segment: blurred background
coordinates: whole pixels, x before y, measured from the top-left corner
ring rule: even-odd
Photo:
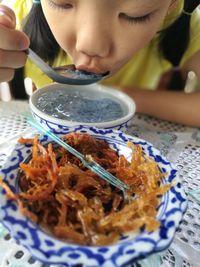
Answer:
[[[35,89],[35,87],[32,82],[31,78],[25,78],[24,81],[17,81],[17,84],[12,82],[7,83],[7,82],[0,83],[0,100],[5,101],[9,101],[13,99],[11,92],[12,91],[18,92],[17,91],[19,87],[24,87],[25,92],[26,90],[27,97],[29,97]],[[200,90],[200,82],[198,81],[196,76],[194,72],[190,71],[190,72],[184,75],[184,91],[188,93]],[[158,85],[159,88],[167,88],[167,86],[170,81],[171,73],[172,73],[170,70],[169,72],[165,74],[162,76]],[[0,3],[4,4],[12,8],[12,6],[15,1],[16,0],[0,0]],[[17,92],[16,94],[15,92],[16,98],[17,96]]]

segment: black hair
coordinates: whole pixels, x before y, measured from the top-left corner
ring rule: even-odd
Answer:
[[[60,48],[52,33],[50,29],[43,13],[42,8],[40,4],[33,4],[30,12],[25,21],[23,29],[25,33],[29,36],[30,40],[30,47],[42,58],[47,61],[51,64],[54,60],[59,52]],[[159,46],[160,51],[167,60],[171,62],[174,67],[179,66],[181,59],[189,44],[190,38],[190,24],[191,16],[184,13],[180,13],[182,14],[175,20],[175,22],[166,29],[162,31],[160,35],[160,39]],[[23,69],[18,69],[16,74],[11,84],[12,93],[13,97],[18,98],[25,98],[25,93],[24,84],[19,85],[18,86],[19,81],[23,81]],[[183,88],[181,74],[175,70],[170,86],[169,84],[169,89],[175,90]],[[200,4],[200,0],[184,0],[184,10],[189,13],[192,13],[196,7]]]
[[[25,21],[23,28],[23,31],[29,36],[30,40],[30,48],[37,53],[40,57],[49,62],[49,64],[53,63],[53,61],[57,55],[60,49],[60,48],[51,31],[44,15],[43,12],[42,8],[40,4],[33,4],[32,8],[28,16]]]
[[[27,17],[24,22],[23,30],[27,35],[30,39],[30,46],[37,54],[51,65],[59,52],[60,48],[51,31],[44,16],[42,8],[40,4],[33,4],[28,16]],[[15,74],[13,79],[10,83],[11,94],[13,98],[18,99],[27,99],[28,97],[25,90],[24,81],[24,68],[20,68],[15,71]]]
[[[160,38],[159,48],[165,59],[166,59],[172,64],[174,68],[174,72],[172,74],[171,80],[168,86],[168,90],[182,90],[184,87],[184,80],[178,67],[183,56],[188,47],[190,40],[190,29],[191,13],[197,8],[200,3],[200,0],[185,0],[183,10],[186,12],[182,12],[180,16],[167,28],[161,33]]]

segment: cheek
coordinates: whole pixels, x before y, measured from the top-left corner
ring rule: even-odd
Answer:
[[[66,31],[66,28],[60,25],[56,24],[52,23],[54,24],[50,24],[50,27],[53,34],[56,40],[62,49],[66,50],[69,45],[70,44],[68,44],[70,40],[69,35],[70,37],[70,33]],[[65,41],[68,40],[68,42]]]
[[[126,60],[130,59],[132,57],[140,50],[146,46],[151,40],[154,36],[156,32],[157,31],[142,30],[138,28],[139,29],[135,29],[130,33],[122,38],[120,38],[120,43],[118,47],[118,52],[121,58],[123,58]]]
[[[48,24],[57,42],[60,46],[61,48],[67,52],[73,44],[73,39],[74,41],[73,34],[73,27],[68,27],[65,25],[70,25],[70,23],[68,20],[67,16],[63,13],[56,11],[52,10],[52,8],[48,7],[47,4],[43,4],[42,9],[43,7],[43,12],[47,21]],[[58,18],[59,16],[59,20]]]
[[[126,50],[126,53],[133,56],[137,52],[144,47],[155,37],[157,33],[160,29],[167,12],[169,3],[167,1],[166,3],[160,11],[153,15],[155,16],[149,19],[151,20],[141,24],[134,24],[129,26],[129,31],[123,33],[121,33],[125,35],[123,39],[121,39],[124,44],[123,50]]]
[[[164,11],[161,15],[160,13],[159,16],[153,20],[143,24],[139,24],[131,25],[129,31],[122,31],[121,35],[119,42],[121,43],[119,46],[121,55],[123,54],[126,58],[134,56],[139,50],[143,48],[150,43],[151,40],[155,37],[157,33],[160,29],[165,14]]]

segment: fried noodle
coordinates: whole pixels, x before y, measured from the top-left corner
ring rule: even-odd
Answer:
[[[80,160],[58,145],[54,147],[50,142],[46,148],[41,144],[36,136],[32,139],[26,139],[22,138],[18,141],[22,144],[32,144],[32,155],[30,160],[26,163],[20,163],[20,170],[21,173],[19,183],[21,191],[17,194],[13,193],[5,182],[0,181],[0,185],[5,189],[8,198],[17,202],[22,213],[43,228],[49,233],[61,239],[80,244],[91,245],[104,245],[111,244],[117,241],[121,235],[127,232],[138,232],[144,229],[147,231],[154,231],[159,227],[160,223],[157,219],[157,210],[161,197],[171,186],[171,184],[162,184],[161,180],[166,175],[161,172],[156,162],[144,153],[141,146],[130,142],[127,144],[133,151],[130,163],[123,155],[118,155],[105,141],[94,138],[87,134],[71,133],[64,136],[63,140],[76,149],[81,153],[85,155],[91,155],[93,159],[108,171],[130,186],[130,190],[126,193],[128,197],[125,198],[120,190],[114,187],[84,166]]]

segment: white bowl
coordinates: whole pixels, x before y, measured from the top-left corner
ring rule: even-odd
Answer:
[[[52,84],[39,89],[34,92],[30,98],[30,106],[33,117],[43,125],[47,129],[55,130],[58,129],[64,129],[71,126],[80,125],[94,126],[98,128],[105,128],[121,130],[126,130],[135,112],[136,107],[134,102],[129,96],[124,93],[114,89],[97,84],[95,84],[84,86],[56,84]],[[120,105],[123,111],[123,115],[121,117],[111,120],[107,120],[87,122],[86,117],[90,117],[86,114],[81,114],[82,118],[85,117],[85,121],[80,121],[76,115],[74,115],[75,119],[71,120],[58,118],[48,114],[43,111],[38,106],[38,99],[46,95],[49,99],[48,92],[51,96],[51,94],[56,92],[55,98],[51,99],[52,106],[54,105],[57,97],[59,98],[58,94],[62,94],[62,97],[65,96],[65,92],[68,96],[69,102],[71,101],[69,95],[73,94],[77,95],[84,94],[89,101],[95,101],[95,105],[99,99],[103,97],[109,100],[114,100],[117,105]],[[110,111],[105,109],[98,110],[96,106],[93,106],[93,112],[97,115],[102,117],[102,119],[108,115],[109,115]],[[70,105],[70,104],[66,102],[66,107]],[[80,113],[81,109],[77,112]],[[71,113],[75,111],[70,111]]]

